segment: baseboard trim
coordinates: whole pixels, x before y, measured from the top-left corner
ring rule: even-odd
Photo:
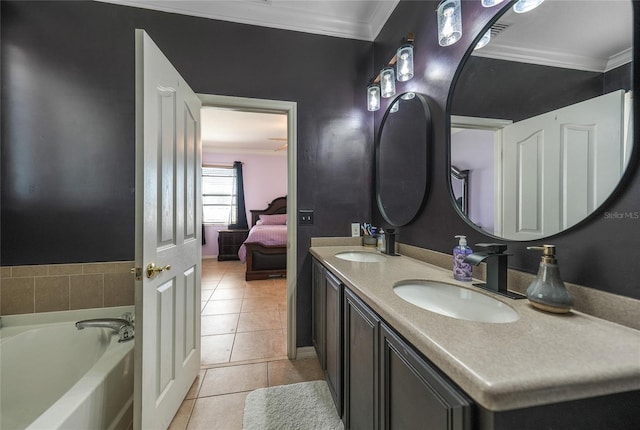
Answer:
[[[307,359],[317,358],[316,352],[314,347],[312,346],[308,346],[306,347],[298,347],[296,351],[296,360]]]

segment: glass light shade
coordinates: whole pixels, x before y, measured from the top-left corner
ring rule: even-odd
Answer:
[[[518,2],[514,4],[513,9],[514,12],[519,13],[525,13],[530,11],[539,6],[545,0],[519,0]]]
[[[411,79],[414,75],[413,48],[412,44],[403,44],[398,50],[396,55],[397,63],[396,61],[397,76],[397,80],[401,82],[407,81]]]
[[[392,106],[389,112],[392,113],[398,112],[399,108],[399,103],[397,100]]]
[[[376,111],[380,109],[380,88],[378,84],[370,84],[367,88],[367,99],[368,111]]]
[[[462,34],[461,4],[460,0],[445,0],[440,3],[437,10],[438,32],[439,46],[449,46],[457,42],[461,38]]]
[[[395,81],[395,75],[393,67],[386,67],[381,70],[380,75],[380,82],[381,96],[384,98],[388,98],[393,96],[396,94]]]
[[[492,7],[503,2],[505,0],[482,0],[482,6],[487,7]]]
[[[486,31],[486,32],[480,40],[479,40],[474,49],[475,50],[479,49],[485,46],[490,42],[491,38],[491,29],[490,29]]]

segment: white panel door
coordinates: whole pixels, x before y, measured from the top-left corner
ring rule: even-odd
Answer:
[[[558,158],[556,154],[557,140],[553,133],[553,115],[545,114],[504,127],[503,132],[504,140],[503,151],[503,194],[502,209],[503,223],[502,234],[505,238],[521,240],[535,239],[543,236],[546,231],[557,230],[559,220],[555,210],[550,207],[549,202],[558,201],[559,189],[553,185],[559,182]]]
[[[624,168],[623,110],[624,100],[624,91],[616,91],[593,99],[518,122],[504,128],[503,155],[503,237],[520,240],[533,240],[552,234],[570,227],[583,219],[601,205],[618,183]]]
[[[199,99],[144,31],[136,29],[136,170],[136,266],[142,267],[142,279],[136,282],[136,319],[134,425],[136,429],[166,429],[169,425],[199,371],[200,359],[201,206],[200,191],[201,164],[200,117],[201,104]],[[156,267],[156,271],[147,271],[153,263]]]

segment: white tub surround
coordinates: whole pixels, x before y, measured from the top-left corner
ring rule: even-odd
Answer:
[[[108,317],[119,317],[126,312],[133,312],[133,306],[112,308],[2,317],[0,364],[2,368],[0,415],[0,428],[15,429],[114,429],[126,429],[132,421],[133,385],[133,340],[119,343],[117,333],[103,328],[76,329],[75,322],[84,319]]]
[[[445,373],[481,406],[491,411],[503,411],[632,391],[640,389],[640,331],[575,311],[562,315],[554,315],[537,311],[525,300],[512,300],[472,286],[470,282],[460,282],[453,279],[452,271],[404,256],[394,257],[386,256],[382,262],[367,263],[344,260],[334,256],[338,253],[351,251],[376,252],[361,246],[314,246],[309,251],[381,317],[411,343],[421,353]],[[496,324],[455,319],[422,309],[405,301],[393,292],[393,284],[408,279],[423,279],[449,283],[462,286],[490,296],[511,306],[521,317],[512,323]]]

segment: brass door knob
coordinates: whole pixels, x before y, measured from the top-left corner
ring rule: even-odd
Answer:
[[[153,263],[149,263],[146,268],[146,275],[148,279],[152,279],[159,273],[170,270],[171,266],[170,265],[162,266],[157,266]]]

